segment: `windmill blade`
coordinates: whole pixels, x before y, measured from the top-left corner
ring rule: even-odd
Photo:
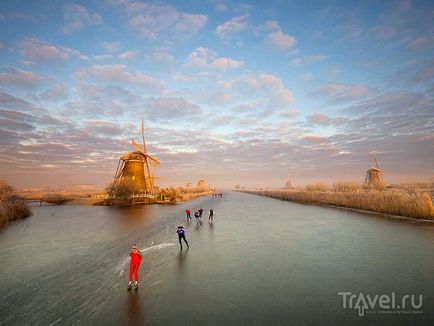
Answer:
[[[154,162],[152,163],[159,165],[160,163],[161,162],[152,156],[148,154],[145,155],[152,161],[150,162]]]
[[[379,169],[378,163],[376,158],[374,154],[373,156],[376,166],[376,168]]]
[[[143,147],[143,149],[146,153],[146,145],[144,135],[144,121],[142,117],[141,131],[142,139]]]
[[[155,161],[149,160],[149,164],[153,167],[158,167],[159,165],[160,164],[153,162]]]
[[[135,142],[134,138],[132,138],[132,140],[131,144],[135,149],[139,151],[145,155],[147,155],[143,148],[139,147],[141,146]]]

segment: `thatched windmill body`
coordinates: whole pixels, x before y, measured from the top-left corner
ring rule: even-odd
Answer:
[[[154,178],[151,172],[151,165],[156,166],[160,164],[160,161],[147,153],[145,140],[144,137],[144,125],[142,119],[142,130],[141,128],[143,146],[141,146],[135,142],[134,138],[132,138],[131,145],[137,150],[128,153],[120,157],[114,178],[113,189],[123,183],[130,183],[134,184],[134,188],[139,192],[154,195]]]
[[[385,187],[385,183],[384,183],[382,175],[383,175],[383,171],[379,168],[377,160],[374,155],[373,159],[374,157],[375,166],[373,166],[369,169],[367,170],[364,185],[367,188],[371,188],[380,189]]]

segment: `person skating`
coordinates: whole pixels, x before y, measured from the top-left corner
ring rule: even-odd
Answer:
[[[214,213],[213,209],[210,209],[209,214],[209,221],[211,221],[212,223],[213,219]]]
[[[201,208],[198,210],[200,218],[202,218],[203,212],[203,208]]]
[[[135,288],[137,288],[139,279],[138,274],[138,270],[141,262],[142,256],[141,252],[140,252],[135,244],[133,244],[131,250],[130,254],[131,260],[130,264],[129,277],[128,289],[132,288],[132,280],[134,275],[135,281]]]
[[[189,245],[185,237],[186,232],[185,228],[181,225],[179,225],[176,232],[178,235],[180,247],[181,252],[182,250],[182,244],[181,240],[183,239],[189,249]]]
[[[191,221],[192,217],[191,219],[191,213],[189,209],[186,209],[185,213],[186,211],[186,214],[187,222]]]
[[[200,219],[200,215],[198,211],[197,210],[194,214],[197,224],[197,226],[202,223]]]

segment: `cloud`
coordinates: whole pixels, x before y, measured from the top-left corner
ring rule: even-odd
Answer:
[[[46,78],[32,72],[19,69],[15,68],[4,69],[4,72],[0,72],[0,85],[7,88],[12,87],[24,88],[26,89],[44,86],[47,82]]]
[[[222,39],[227,38],[236,33],[238,33],[244,31],[249,25],[249,16],[250,15],[246,14],[244,15],[235,17],[216,27],[216,33],[218,37]]]
[[[297,67],[308,64],[320,62],[326,59],[328,57],[324,55],[310,55],[308,56],[307,56],[296,58],[292,60],[291,59],[290,65],[294,67]]]
[[[414,81],[423,82],[428,81],[434,79],[434,66],[425,66],[427,67],[422,67],[415,75],[413,79]]]
[[[322,114],[313,114],[315,115],[308,116],[308,120],[314,123],[323,124],[328,122],[330,118],[326,115]]]
[[[113,55],[109,54],[103,54],[99,55],[94,55],[93,58],[98,61],[104,61],[113,59]]]
[[[161,82],[151,77],[141,73],[131,73],[127,71],[127,66],[119,64],[114,65],[93,65],[87,68],[82,68],[76,72],[77,76],[82,77],[88,77],[96,79],[101,81],[119,83],[127,83],[140,85],[151,89],[152,90],[160,90],[164,88]]]
[[[203,89],[192,94],[192,98],[201,103],[211,106],[227,106],[236,107],[240,104],[250,103],[254,103],[256,109],[255,116],[259,115],[266,116],[278,112],[282,110],[286,110],[295,102],[295,98],[290,90],[284,86],[282,80],[270,74],[247,74],[227,80],[218,79],[212,88],[207,84]]]
[[[117,122],[108,121],[102,120],[89,120],[84,123],[84,128],[90,132],[98,135],[109,136],[115,136],[124,134],[125,130],[122,125],[121,125]]]
[[[69,3],[64,5],[63,9],[64,19],[64,25],[61,30],[66,34],[70,34],[81,30],[87,26],[95,26],[100,25],[104,22],[100,15],[91,13],[87,10],[87,8],[81,5],[73,3]]]
[[[35,38],[26,38],[18,42],[19,51],[22,57],[27,61],[32,64],[37,63],[41,63],[62,62],[68,60],[71,56],[75,56],[80,57],[80,52],[76,50],[70,48],[54,45],[47,42],[42,41]]]
[[[70,99],[64,106],[62,115],[74,118],[79,117],[84,117],[94,119],[98,119],[102,116],[107,117],[122,117],[126,114],[131,114],[136,115],[143,106],[143,97],[132,90],[131,87],[125,88],[116,84],[110,83],[106,85],[102,85],[102,83],[89,83],[83,82],[72,89]],[[129,83],[125,86],[131,86]],[[144,93],[141,89],[140,93]]]
[[[140,53],[140,51],[138,50],[129,50],[124,52],[119,55],[119,58],[123,60],[129,60],[137,58],[137,57]]]
[[[332,118],[324,114],[320,113],[315,113],[315,114],[308,116],[307,119],[309,122],[313,124],[326,126],[331,125],[341,125],[348,121],[346,120],[348,119],[340,117],[336,118]]]
[[[54,84],[54,85],[47,89],[39,95],[39,99],[44,101],[48,101],[55,102],[66,100],[68,97],[68,93],[66,88],[64,84],[60,82],[58,82]]]
[[[296,38],[288,34],[284,33],[279,25],[276,21],[267,21],[263,28],[269,31],[265,39],[267,43],[276,48],[285,50],[293,47],[296,43]]]
[[[312,73],[305,73],[301,75],[300,74],[300,79],[304,81],[311,81],[315,79],[315,75]]]
[[[365,84],[336,83],[329,83],[321,86],[310,94],[317,96],[321,96],[329,100],[336,102],[343,102],[348,101],[359,100],[367,97],[372,94],[373,90]]]
[[[121,3],[128,16],[128,26],[144,37],[150,40],[155,40],[164,36],[175,39],[192,36],[201,30],[205,26],[208,21],[208,16],[199,14],[192,14],[178,11],[175,7],[167,4],[145,3],[122,1]]]
[[[152,98],[146,98],[144,102],[145,112],[146,116],[152,121],[156,121],[165,122],[171,121],[179,119],[184,119],[199,118],[202,112],[201,108],[197,105],[184,99],[179,97],[165,98]]]
[[[228,9],[226,4],[224,3],[217,3],[215,7],[215,10],[219,12],[224,12],[228,10],[226,9]]]
[[[106,53],[113,54],[118,53],[120,49],[120,43],[119,41],[115,42],[109,42],[103,41],[105,42],[101,42],[100,45]]]
[[[412,49],[413,50],[424,50],[430,48],[434,46],[434,38],[429,38],[425,36],[423,36],[411,41],[407,44],[408,48]]]
[[[330,140],[325,137],[319,136],[309,135],[301,138],[303,142],[304,141],[310,143],[317,143],[319,144],[330,143]]]
[[[238,69],[244,65],[244,62],[225,57],[218,57],[216,53],[210,49],[199,47],[192,52],[187,58],[184,64],[185,67],[191,67],[204,68],[215,69],[223,71],[234,69]]]
[[[283,49],[287,49],[292,47],[296,44],[296,39],[294,37],[279,30],[279,31],[272,32],[267,35],[266,39],[268,43],[277,48]]]

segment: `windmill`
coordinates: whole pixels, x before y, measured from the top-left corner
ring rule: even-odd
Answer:
[[[125,154],[120,157],[114,178],[112,189],[123,183],[132,182],[137,190],[142,193],[154,195],[154,177],[152,176],[150,166],[157,166],[161,163],[155,158],[147,153],[144,135],[144,123],[142,118],[141,132],[142,140],[142,146],[141,146],[135,142],[133,137],[131,141],[131,146],[137,150]]]
[[[288,173],[288,177],[286,182],[283,188],[284,189],[290,189],[294,187],[292,187],[292,183],[291,179],[292,179]]]
[[[385,187],[385,184],[382,177],[383,173],[383,171],[379,168],[377,160],[375,156],[373,154],[374,163],[375,161],[375,167],[374,165],[369,169],[367,170],[364,185],[365,188],[370,188],[381,189]]]

